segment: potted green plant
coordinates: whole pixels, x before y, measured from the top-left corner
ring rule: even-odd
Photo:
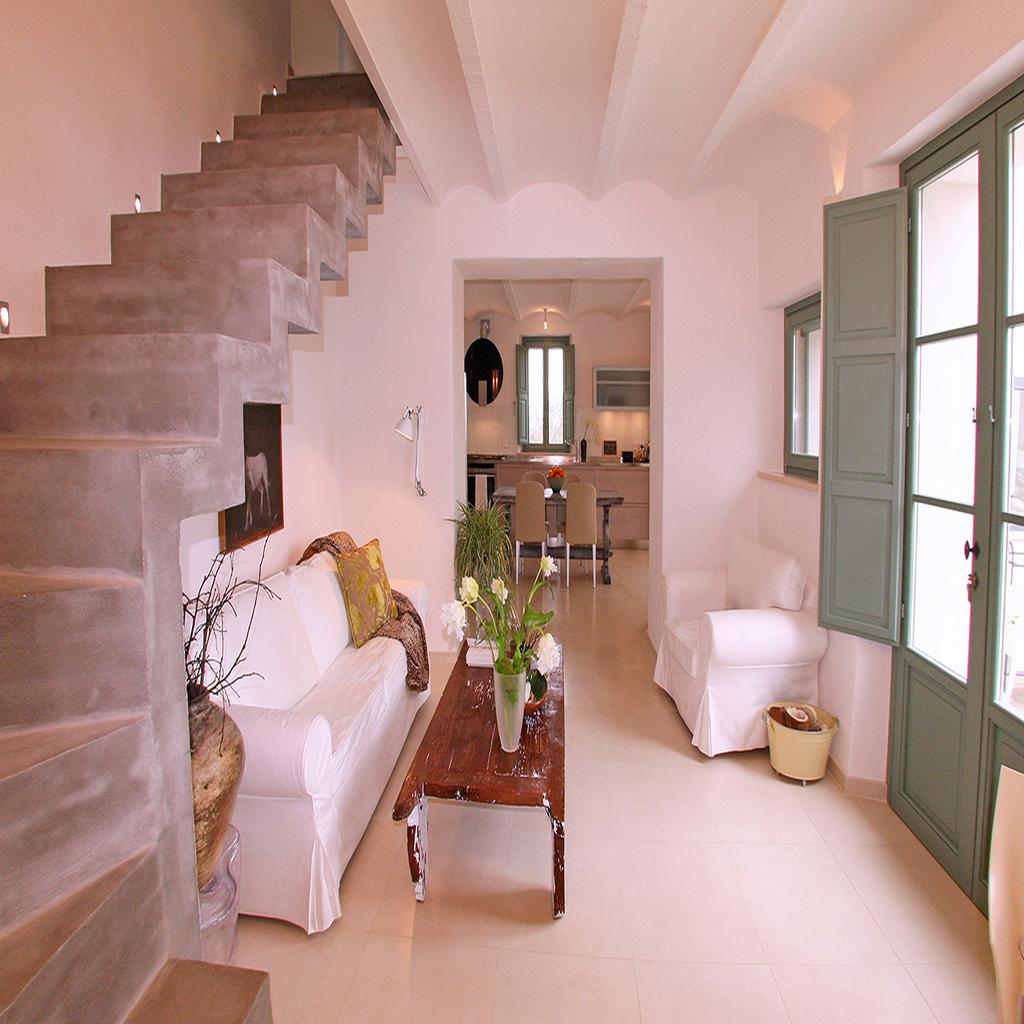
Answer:
[[[512,551],[507,510],[503,505],[493,504],[480,508],[461,501],[458,506],[459,515],[450,521],[456,525],[454,561],[454,576],[456,588],[464,577],[472,577],[479,580],[497,579],[508,580],[511,570]],[[477,636],[476,623],[469,623],[469,632],[474,641]]]
[[[533,601],[538,592],[550,585],[548,579],[555,571],[554,559],[545,555],[521,611],[517,609],[506,582],[500,578],[492,578],[489,586],[481,587],[476,578],[468,575],[461,580],[458,599],[442,606],[442,622],[446,631],[462,640],[470,612],[494,648],[494,700],[499,737],[503,751],[512,752],[519,748],[527,686],[527,673],[534,667],[545,678],[561,664],[560,648],[552,635],[544,629],[555,614],[534,609]]]
[[[245,670],[245,653],[259,597],[265,594],[274,600],[278,596],[262,582],[262,557],[257,580],[237,579],[231,557],[223,553],[216,556],[193,597],[183,593],[184,653],[192,775],[198,888],[203,889],[213,877],[234,807],[244,765],[244,745],[240,731],[225,709],[229,689],[240,680],[255,674]],[[234,603],[240,589],[255,586],[256,592],[247,620],[243,641],[237,652],[225,653],[224,645],[226,617],[237,615]]]

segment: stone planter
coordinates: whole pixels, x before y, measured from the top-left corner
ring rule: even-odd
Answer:
[[[202,889],[209,883],[217,866],[237,795],[244,764],[244,746],[241,734],[237,726],[221,705],[205,695],[188,706],[192,774],[198,887]]]

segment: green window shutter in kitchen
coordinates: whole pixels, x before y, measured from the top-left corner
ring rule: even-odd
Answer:
[[[823,389],[824,431],[819,478],[822,490],[819,618],[822,626],[893,645],[899,643],[905,441],[908,218],[906,189],[898,189],[827,205],[824,214],[824,265],[823,318],[825,351]]]
[[[563,400],[563,427],[565,443],[573,443],[575,434],[574,427],[575,423],[574,414],[575,370],[575,346],[569,343],[565,348]]]
[[[517,421],[518,443],[521,446],[528,444],[529,407],[528,409],[528,376],[527,347],[520,343],[516,348],[517,386]]]

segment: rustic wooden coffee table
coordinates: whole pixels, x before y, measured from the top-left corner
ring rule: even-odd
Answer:
[[[425,900],[427,880],[428,825],[427,797],[511,806],[544,808],[550,821],[553,840],[553,915],[557,918],[565,913],[564,870],[564,720],[563,677],[561,668],[549,676],[547,698],[540,708],[526,716],[519,750],[506,754],[500,747],[494,709],[492,670],[467,666],[465,643],[395,802],[393,816],[396,821],[408,819],[407,836],[409,865],[417,900]]]

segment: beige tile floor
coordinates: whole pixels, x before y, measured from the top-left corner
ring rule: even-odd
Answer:
[[[554,632],[565,643],[567,734],[567,916],[550,919],[550,835],[542,813],[434,803],[431,813],[430,885],[426,903],[416,904],[407,874],[404,827],[390,821],[391,804],[454,659],[443,654],[432,659],[434,695],[417,720],[387,790],[341,884],[343,919],[315,938],[283,923],[247,918],[240,923],[236,963],[269,970],[276,1024],[559,1022],[671,1024],[993,1024],[996,1016],[985,920],[885,804],[846,797],[828,779],[805,789],[774,777],[764,751],[706,759],[697,752],[673,706],[652,683],[654,657],[646,636],[647,553],[630,551],[616,554],[614,585],[593,590],[578,568],[571,588],[556,587]]]

